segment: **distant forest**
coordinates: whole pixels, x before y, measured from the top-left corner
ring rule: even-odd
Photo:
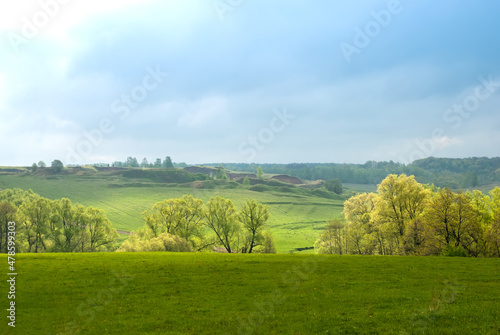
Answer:
[[[363,164],[308,163],[276,164],[261,164],[227,163],[222,164],[224,168],[234,171],[241,171],[256,172],[259,165],[265,173],[276,174],[285,174],[308,180],[315,180],[319,179],[326,180],[339,178],[342,183],[365,184],[378,184],[389,174],[399,174],[414,175],[417,181],[424,184],[433,184],[439,187],[448,187],[456,189],[493,184],[500,181],[500,157],[490,158],[472,158],[458,159],[429,157],[431,158],[419,159],[408,165],[394,162],[381,162],[369,161]],[[219,164],[204,164],[208,166],[216,166]]]

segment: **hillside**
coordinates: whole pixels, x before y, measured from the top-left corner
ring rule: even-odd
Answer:
[[[311,163],[273,164],[259,164],[265,172],[271,174],[284,174],[307,180],[313,180],[320,179],[325,180],[338,178],[343,184],[378,184],[389,174],[401,174],[414,175],[419,183],[433,184],[439,187],[450,187],[455,189],[464,188],[482,187],[490,185],[500,185],[500,157],[493,158],[477,157],[461,159],[439,158],[430,157],[423,159],[417,160],[408,165],[392,162],[383,162],[369,161],[364,164]],[[237,171],[243,171],[256,172],[257,164],[229,163],[222,165],[226,168]]]
[[[322,189],[304,188],[274,180],[266,180],[250,179],[250,186],[244,186],[241,182],[214,180],[201,173],[192,174],[181,169],[143,169],[76,167],[64,169],[61,174],[54,174],[48,169],[40,169],[31,174],[27,168],[5,168],[0,171],[0,189],[12,188],[31,189],[36,193],[53,200],[65,197],[77,203],[87,206],[94,206],[105,210],[115,229],[125,233],[143,226],[141,213],[159,201],[171,198],[177,198],[190,193],[206,202],[211,197],[218,195],[232,199],[236,206],[240,206],[246,199],[254,199],[269,206],[271,217],[268,225],[275,236],[278,252],[311,252],[315,241],[329,220],[340,217],[345,198]],[[122,240],[126,238],[126,234],[122,234]]]

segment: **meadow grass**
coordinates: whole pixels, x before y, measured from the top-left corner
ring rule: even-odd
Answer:
[[[240,186],[232,188],[234,184],[221,187],[205,188],[195,188],[192,183],[176,184],[156,183],[141,179],[124,178],[120,175],[106,174],[42,176],[36,175],[0,175],[0,188],[4,189],[11,188],[31,189],[42,196],[51,199],[69,198],[72,202],[104,209],[115,229],[123,231],[132,231],[144,225],[141,214],[145,210],[151,208],[156,202],[167,199],[181,197],[185,194],[191,194],[207,202],[210,197],[218,195],[231,199],[239,208],[246,199],[254,199],[269,206],[270,214],[269,227],[275,237],[278,253],[297,252],[296,248],[312,248],[328,221],[334,218],[339,218],[343,209],[343,199],[330,199],[305,193],[305,191],[298,189],[291,191],[287,188],[267,187],[267,191],[261,192],[253,191]],[[309,249],[300,252],[305,253],[314,252]],[[121,242],[125,239],[127,235],[121,235]]]
[[[2,334],[287,334],[496,334],[500,331],[500,259],[484,259],[432,257],[293,255],[255,255],[200,253],[86,253],[80,254],[23,254],[17,256],[16,330],[8,329],[5,315],[0,329]],[[1,306],[7,306],[7,293],[0,296]],[[6,255],[0,255],[0,262],[7,267]]]

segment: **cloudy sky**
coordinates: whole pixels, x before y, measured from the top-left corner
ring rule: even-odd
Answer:
[[[222,162],[338,162],[363,163],[369,160],[393,160],[405,163],[425,156],[445,157],[500,156],[500,38],[498,22],[500,2],[492,0],[422,1],[200,0],[40,0],[36,1],[3,2],[0,7],[0,165],[30,165],[34,162],[60,159],[66,164],[103,162],[110,163],[131,156],[152,159],[169,155],[177,162],[197,163]]]

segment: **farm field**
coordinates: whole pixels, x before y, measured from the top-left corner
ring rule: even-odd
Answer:
[[[132,179],[114,175],[98,174],[87,176],[70,175],[58,176],[16,175],[0,175],[0,188],[4,189],[11,188],[31,189],[42,196],[51,199],[69,198],[72,202],[104,209],[116,230],[131,231],[143,226],[141,214],[144,210],[151,208],[156,202],[170,198],[176,198],[188,193],[200,198],[206,202],[212,196],[220,195],[233,201],[238,207],[247,199],[254,199],[269,206],[271,216],[269,222],[269,226],[275,237],[278,253],[298,252],[307,253],[314,250],[302,248],[312,248],[315,241],[328,221],[334,218],[339,218],[343,209],[343,198],[331,199],[299,193],[287,192],[280,192],[277,188],[261,192],[252,191],[242,187],[232,188],[217,187],[209,189],[196,188],[194,183],[156,183],[139,179]],[[121,235],[121,241],[125,239],[127,235]]]
[[[3,334],[266,334],[496,334],[500,331],[500,259],[425,257],[292,255],[255,255],[200,253],[97,253],[93,254],[22,254],[17,257],[16,332],[9,330]],[[0,302],[3,307],[7,304],[7,295],[1,295]],[[1,254],[0,263],[7,264],[6,256]]]

